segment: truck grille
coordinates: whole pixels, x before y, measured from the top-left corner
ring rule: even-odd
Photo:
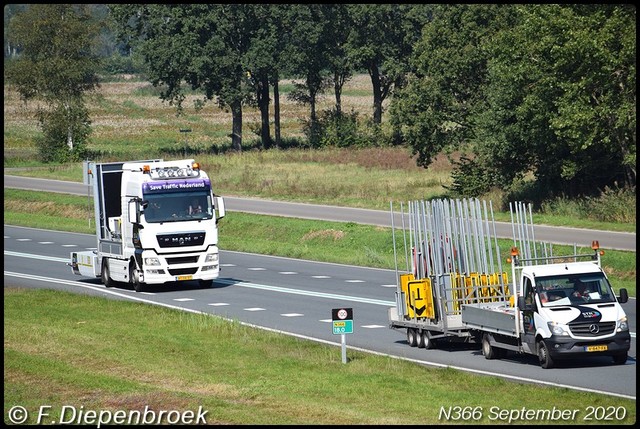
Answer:
[[[583,322],[579,323],[569,324],[569,327],[573,335],[577,336],[586,337],[597,337],[610,334],[614,332],[616,324],[615,322],[586,323]]]
[[[198,268],[194,267],[195,268],[187,268],[173,269],[169,269],[169,273],[174,276],[179,275],[184,275],[195,274]]]
[[[198,256],[185,256],[183,257],[168,257],[166,258],[168,265],[187,264],[193,264],[198,262]]]
[[[203,232],[193,232],[189,233],[173,234],[157,235],[158,244],[162,248],[174,247],[193,246],[198,246],[203,244],[205,239],[205,234],[204,230]]]

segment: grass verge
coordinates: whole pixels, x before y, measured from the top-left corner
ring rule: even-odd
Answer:
[[[349,365],[342,364],[338,348],[268,332],[262,332],[212,316],[187,313],[141,304],[47,290],[26,290],[4,285],[4,400],[5,424],[10,408],[22,405],[29,413],[28,423],[48,423],[72,418],[60,412],[65,405],[76,410],[119,411],[170,411],[205,410],[206,424],[365,424],[378,425],[401,424],[590,424],[585,419],[589,410],[585,404],[618,410],[625,417],[616,424],[632,424],[636,419],[636,401],[565,389],[512,383],[501,379],[472,375],[452,369],[432,369],[391,358],[352,351],[348,351]],[[49,415],[41,422],[36,421],[41,406],[50,406]],[[552,416],[552,410],[566,411],[567,417]],[[536,416],[525,418],[522,410],[529,410]]]

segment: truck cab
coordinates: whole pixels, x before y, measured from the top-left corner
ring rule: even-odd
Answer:
[[[554,360],[561,358],[602,354],[612,356],[615,364],[623,364],[627,359],[627,355],[630,345],[630,334],[626,315],[620,304],[628,301],[627,289],[621,289],[620,296],[616,297],[606,275],[597,263],[586,261],[526,266],[522,268],[520,279],[520,296],[518,300],[522,330],[521,335],[523,346],[538,356],[542,367],[547,368],[553,365]]]
[[[210,286],[219,275],[218,222],[225,214],[223,198],[214,194],[210,178],[193,159],[170,161],[152,160],[106,163],[86,162],[85,167],[85,183],[93,188],[97,246],[95,251],[72,252],[70,265],[75,274],[100,278],[107,288],[119,283],[132,284],[136,291],[142,291],[146,285],[188,281],[198,281],[201,286]]]

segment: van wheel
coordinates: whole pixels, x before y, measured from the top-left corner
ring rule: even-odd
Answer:
[[[424,348],[428,350],[433,349],[437,347],[436,341],[431,338],[431,332],[426,330],[422,333]]]
[[[484,334],[482,340],[482,352],[485,358],[489,360],[496,359],[498,356],[498,351],[495,347],[491,346],[488,334]]]
[[[110,277],[109,269],[108,264],[108,259],[104,259],[102,263],[101,272],[101,279],[106,288],[110,288],[114,286],[114,282]]]
[[[625,364],[627,360],[628,355],[626,352],[622,354],[612,355],[614,364],[619,365],[623,365]]]
[[[542,368],[547,369],[554,367],[554,362],[551,356],[550,356],[548,348],[543,340],[538,341],[538,356],[539,362]]]
[[[417,330],[413,328],[407,328],[407,341],[410,347],[416,347],[417,345]]]
[[[144,283],[139,282],[137,274],[137,268],[135,264],[136,263],[130,263],[129,270],[129,277],[130,283],[132,283],[135,291],[137,292],[141,292],[145,290],[145,286]]]

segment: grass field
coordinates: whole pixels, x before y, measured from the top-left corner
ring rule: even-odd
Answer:
[[[143,305],[43,290],[23,290],[4,284],[4,400],[5,424],[13,406],[23,406],[30,414],[27,424],[60,422],[62,406],[68,405],[86,410],[142,410],[146,405],[155,410],[207,410],[207,424],[560,424],[632,424],[636,419],[635,401],[582,392],[510,382],[495,378],[476,376],[450,369],[431,369],[398,360],[349,351],[350,365],[342,365],[336,348],[245,327],[237,322]],[[231,116],[211,103],[200,113],[188,106],[184,116],[177,117],[173,108],[158,100],[158,92],[145,82],[123,81],[105,84],[89,102],[94,131],[90,148],[104,161],[194,156],[212,176],[216,193],[387,210],[390,202],[445,196],[451,165],[444,155],[428,170],[417,167],[408,150],[401,147],[311,150],[301,147],[263,151],[252,149],[259,118],[257,110],[248,108],[244,111],[246,151],[213,155],[229,144]],[[220,224],[220,247],[225,249],[386,268],[393,268],[390,230],[371,226],[230,213]],[[16,94],[4,86],[4,172],[81,182],[81,165],[41,165],[33,141],[39,130],[33,117],[37,104],[22,105]],[[92,210],[85,197],[4,189],[4,224],[93,233]],[[608,251],[602,262],[616,290],[624,286],[636,297],[635,252]],[[632,221],[604,224],[567,209],[564,215],[535,214],[534,223],[635,232],[635,211]],[[346,85],[342,107],[369,117],[372,105],[368,76],[358,76]],[[309,110],[282,98],[283,134],[290,141],[302,136],[302,120]],[[492,411],[526,410],[576,410],[567,420],[498,418]],[[585,421],[588,405],[610,407],[624,414],[620,421]],[[38,423],[37,411],[48,404],[51,415]],[[331,107],[332,97],[325,97],[318,109]],[[193,129],[186,138],[178,132],[181,127]],[[496,213],[496,220],[508,220],[508,213]],[[281,92],[291,90],[284,81]]]
[[[349,350],[349,364],[342,364],[339,348],[247,327],[235,322],[141,304],[46,290],[23,290],[4,285],[4,401],[5,423],[10,409],[18,404],[29,412],[28,423],[32,424],[70,419],[73,412],[60,413],[64,406],[84,411],[115,412],[154,410],[184,412],[203,409],[207,424],[389,425],[492,424],[632,424],[636,419],[635,401],[568,389],[523,384],[447,369],[434,369],[395,359]],[[610,421],[588,421],[589,406],[616,410],[619,417]],[[48,415],[39,422],[37,418],[41,406],[49,406]],[[567,412],[564,418],[550,415],[554,409]],[[533,417],[525,417],[524,410],[529,410]]]

